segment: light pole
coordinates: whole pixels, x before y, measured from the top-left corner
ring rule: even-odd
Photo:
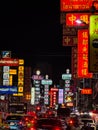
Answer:
[[[36,72],[36,76],[37,74],[39,76],[41,72],[39,71],[41,70],[37,70]]]

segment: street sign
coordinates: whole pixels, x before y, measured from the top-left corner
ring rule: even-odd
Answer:
[[[62,79],[65,80],[67,79],[71,80],[72,74],[62,74]]]
[[[41,79],[41,84],[44,85],[52,85],[52,80],[47,79],[43,79],[42,81]]]

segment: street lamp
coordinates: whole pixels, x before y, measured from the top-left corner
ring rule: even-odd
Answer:
[[[76,23],[81,24],[87,25],[87,23],[85,21],[78,19],[77,18]]]
[[[37,70],[36,73],[38,75],[40,75],[41,71],[40,73],[40,70]]]

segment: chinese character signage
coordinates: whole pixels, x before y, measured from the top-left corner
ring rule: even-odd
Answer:
[[[72,61],[71,59],[72,63],[71,65],[73,66],[71,66],[72,70],[72,78],[77,78],[77,47],[72,47]]]
[[[89,71],[94,73],[98,72],[98,15],[91,15],[90,18],[89,35],[90,35],[89,39],[90,37],[89,51]]]
[[[63,35],[65,35],[65,36],[77,36],[77,29],[76,28],[73,28],[73,26],[72,27],[69,27],[65,25],[65,22],[64,23],[62,26],[63,26]],[[64,20],[65,21],[65,20]]]
[[[90,88],[85,88],[81,90],[81,94],[92,94],[92,89]]]
[[[84,10],[82,11],[88,10],[89,11],[92,5],[92,3],[94,0],[60,0],[60,11],[73,11],[77,10],[75,11]],[[94,5],[96,8],[97,10],[98,8],[98,3],[96,2],[95,1]],[[96,0],[97,2],[98,0]]]
[[[89,16],[90,14],[85,13],[87,14],[83,13],[85,14],[81,13],[67,13],[66,16],[66,25],[69,26],[84,26],[89,24]],[[78,22],[79,21],[81,22]]]
[[[92,73],[89,73],[88,70],[88,30],[86,29],[82,30],[84,29],[78,31],[78,69],[77,67],[78,71],[78,77],[83,78],[91,78],[92,77]]]
[[[63,36],[63,46],[76,46],[77,44],[77,37],[75,36]]]

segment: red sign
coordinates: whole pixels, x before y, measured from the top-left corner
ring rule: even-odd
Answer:
[[[84,29],[78,31],[78,69],[77,67],[78,71],[78,77],[82,78],[86,78],[87,77],[88,78],[92,78],[92,73],[88,73],[88,30],[86,29],[82,30]]]
[[[83,10],[83,11],[88,10],[89,11],[91,7],[94,0],[60,0],[60,11],[71,11],[69,12],[73,11],[78,10],[76,11]],[[94,2],[94,6],[96,7],[97,10],[98,8],[98,1],[97,3],[98,0],[97,0]]]
[[[77,37],[75,36],[63,36],[63,46],[76,46],[77,44]]]
[[[92,94],[92,89],[90,88],[85,88],[81,90],[81,94]]]
[[[0,66],[19,66],[19,59],[6,58],[2,58],[1,60],[0,58]]]
[[[89,24],[89,18],[90,14],[80,13],[67,13],[66,16],[66,25],[69,26],[84,26]]]
[[[73,78],[77,78],[77,47],[72,47],[72,68],[71,66],[72,70],[72,76]]]
[[[51,91],[56,91],[54,92],[58,91],[58,88],[51,88]]]

